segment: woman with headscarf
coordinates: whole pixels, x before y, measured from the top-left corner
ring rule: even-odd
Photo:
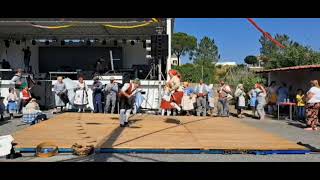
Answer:
[[[248,95],[250,99],[250,109],[251,107],[253,117],[257,116],[256,115],[257,99],[257,89],[254,85],[253,89],[251,89],[248,93]]]
[[[59,108],[60,106],[62,112],[64,107],[66,106],[68,99],[67,95],[67,91],[65,83],[63,82],[63,78],[64,77],[60,76],[58,78],[57,76],[57,81],[54,85],[55,99],[55,109],[53,113],[57,113],[58,106]]]
[[[257,105],[256,109],[260,120],[264,120],[265,115],[265,111],[264,108],[266,104],[266,95],[267,93],[264,87],[260,84],[256,84],[255,86],[257,90],[256,89],[257,93]]]
[[[88,88],[86,82],[85,84],[84,79],[81,75],[78,79],[79,79],[77,86],[75,89],[75,96],[74,103],[78,108],[78,112],[85,112],[85,107],[88,103],[88,96],[87,92]]]
[[[245,109],[246,106],[245,99],[246,94],[244,90],[243,84],[238,84],[237,88],[236,86],[235,96],[237,101],[236,100],[236,104],[235,106],[237,110],[237,114],[239,118],[243,118],[244,117],[242,113],[242,109]]]
[[[208,107],[210,116],[213,116],[214,114],[214,106],[215,108],[214,103],[214,98],[215,100],[214,95],[214,93],[213,84],[210,84],[208,87]]]
[[[167,82],[163,90],[163,93],[160,106],[161,110],[161,114],[163,117],[166,112],[168,117],[169,116],[170,116],[171,111],[173,108],[173,106],[171,104],[171,95],[169,82],[168,84]]]
[[[181,110],[180,106],[182,101],[183,94],[183,90],[181,84],[181,76],[177,71],[172,69],[173,70],[169,70],[169,72],[170,80],[168,81],[170,89],[170,90],[172,94],[170,102],[171,106],[178,110],[179,114]]]
[[[320,105],[320,89],[319,84],[317,80],[313,80],[309,83],[311,83],[311,87],[307,94],[306,100],[307,100],[306,110],[307,116],[307,125],[308,127],[304,129],[306,130],[317,130],[318,121],[319,117],[318,116]]]
[[[190,114],[190,110],[191,112],[194,108],[193,104],[192,95],[194,92],[193,88],[189,86],[189,83],[188,82],[184,82],[183,85],[183,89],[184,93],[182,99],[181,105],[183,110],[186,111],[187,114],[185,115],[189,116]]]

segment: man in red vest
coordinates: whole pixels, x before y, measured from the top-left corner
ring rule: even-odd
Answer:
[[[140,81],[139,79],[135,79],[135,80],[129,83],[125,83],[123,87],[121,89],[119,94],[120,102],[120,127],[127,127],[129,126],[128,121],[128,119],[134,106],[134,103],[135,95],[137,91],[137,89],[140,85]]]

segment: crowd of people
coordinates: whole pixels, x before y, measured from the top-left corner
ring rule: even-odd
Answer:
[[[94,109],[94,113],[109,113],[114,114],[118,96],[119,92],[119,82],[118,84],[112,76],[110,79],[110,83],[103,85],[98,76],[93,77],[93,83],[91,87],[92,93],[92,98]],[[78,112],[85,112],[86,107],[89,103],[88,97],[88,92],[89,88],[83,77],[79,75],[78,81],[75,88],[73,89],[75,94],[73,99],[72,97],[73,102],[71,102],[78,110]],[[57,78],[57,82],[55,83],[53,88],[55,93],[55,105],[56,107],[54,113],[58,113],[58,108],[60,108],[60,112],[64,111],[67,105],[70,101],[68,97],[68,91],[66,85],[63,80],[61,76]]]
[[[32,87],[30,87],[28,83],[28,78],[23,77],[23,69],[18,69],[15,74],[11,80],[12,87],[9,87],[9,92],[7,96],[8,97],[1,97],[0,106],[1,106],[0,111],[1,116],[1,120],[4,120],[3,115],[5,111],[5,109],[10,116],[10,120],[14,118],[14,114],[18,114],[22,115],[22,118],[24,122],[33,123],[38,120],[42,120],[46,119],[46,115],[41,111],[38,103],[37,103],[35,98],[33,98],[30,91]],[[5,107],[4,103],[4,99],[6,99],[7,103]]]
[[[183,82],[180,73],[175,70],[169,70],[169,79],[164,87],[160,107],[162,116],[178,115],[213,116],[217,105],[217,116],[226,117],[230,117],[230,110],[229,106],[231,101],[235,103],[236,114],[238,118],[245,118],[244,110],[251,109],[253,116],[263,120],[266,114],[275,115],[278,110],[278,103],[289,102],[294,102],[296,106],[296,113],[298,120],[305,122],[307,126],[305,130],[317,130],[319,116],[320,100],[320,87],[317,79],[310,82],[311,87],[305,94],[302,89],[298,89],[294,95],[291,88],[284,83],[278,85],[273,80],[267,88],[262,84],[257,83],[247,93],[243,84],[238,84],[234,90],[226,83],[222,79],[216,90],[212,84],[208,85],[202,80],[192,87],[189,82]],[[137,101],[143,101],[138,98],[140,82],[138,78],[129,83],[121,84],[117,83],[113,77],[110,78],[110,83],[103,85],[98,76],[94,76],[91,88],[92,92],[92,99],[95,113],[116,113],[116,107],[119,103],[120,127],[127,127],[129,115],[138,110]],[[30,88],[26,79],[22,77],[23,69],[18,69],[11,82],[15,87],[10,87],[8,96],[0,99],[0,109],[1,119],[3,119],[3,113],[6,108],[12,119],[14,113],[24,114],[23,112],[31,113],[31,111],[38,114],[41,119],[44,117],[39,108],[28,108],[28,104],[32,104],[36,103],[30,92]],[[88,96],[88,92],[89,88],[83,77],[79,76],[77,84],[73,89],[74,93],[74,98],[69,98],[68,93],[69,90],[64,82],[63,77],[58,77],[53,89],[55,93],[55,108],[54,113],[57,113],[59,108],[62,113],[65,109],[67,104],[70,103],[76,107],[79,113],[84,112],[86,107],[89,103]],[[8,102],[5,108],[3,104],[5,98]],[[279,111],[286,111],[280,107]],[[264,110],[267,109],[267,114]],[[31,107],[37,107],[36,105]]]

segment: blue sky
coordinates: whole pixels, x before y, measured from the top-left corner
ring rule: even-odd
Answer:
[[[214,39],[219,49],[219,53],[221,54],[221,59],[227,61],[235,61],[238,63],[243,63],[243,59],[248,55],[259,55],[259,50],[261,46],[258,40],[262,34],[244,18],[176,18],[174,32],[184,32],[195,36],[199,41],[204,35]],[[320,50],[320,18],[253,18],[259,26],[267,32],[274,36],[276,33],[283,34],[287,34],[291,39],[304,45],[308,45],[316,50]],[[183,57],[182,60],[183,63],[189,62],[188,57]]]

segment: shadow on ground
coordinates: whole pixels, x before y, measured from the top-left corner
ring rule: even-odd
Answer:
[[[180,120],[172,118],[166,118],[164,122],[169,123],[176,124],[180,124]]]
[[[291,122],[287,123],[288,125],[300,128],[306,128],[306,125],[301,123],[302,122]]]

